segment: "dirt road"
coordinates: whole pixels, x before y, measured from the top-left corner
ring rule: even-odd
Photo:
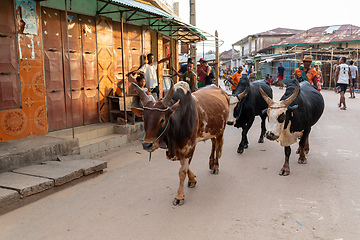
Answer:
[[[199,143],[191,167],[197,177],[198,185],[193,189],[185,188],[185,205],[173,207],[172,202],[176,194],[179,181],[178,176],[179,163],[166,160],[164,150],[158,150],[152,154],[152,161],[148,161],[149,155],[141,149],[139,142],[98,157],[108,160],[108,168],[105,173],[6,214],[0,217],[0,239],[135,239],[262,239],[340,239],[347,240],[360,239],[360,143],[359,139],[360,97],[353,99],[346,98],[348,110],[342,111],[337,108],[338,95],[330,91],[322,91],[326,102],[326,108],[323,116],[310,133],[310,151],[307,165],[298,165],[296,152],[297,146],[293,145],[290,161],[291,174],[286,177],[278,175],[284,161],[284,149],[276,142],[266,141],[262,144],[257,143],[260,132],[260,122],[258,117],[249,133],[249,148],[241,155],[236,153],[240,137],[240,129],[227,126],[219,175],[211,175],[207,165],[211,142]],[[283,91],[273,87],[275,99],[279,99]]]

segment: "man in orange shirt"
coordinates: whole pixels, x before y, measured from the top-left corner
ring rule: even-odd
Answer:
[[[241,66],[239,66],[238,71],[233,74],[228,80],[232,85],[231,88],[233,94],[234,92],[235,91],[238,84],[242,76],[243,67]]]
[[[317,89],[317,83],[316,78],[317,72],[315,69],[311,68],[311,64],[313,60],[312,56],[310,55],[306,55],[303,60],[303,65],[296,69],[295,73],[295,77],[298,78],[301,76],[302,80],[303,81],[307,81],[311,84],[315,86]]]

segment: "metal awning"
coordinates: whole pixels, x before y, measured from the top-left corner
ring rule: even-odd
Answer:
[[[132,0],[96,0],[99,2],[97,14],[99,15],[106,14],[113,14],[123,12],[124,16],[124,23],[149,26],[152,29],[164,35],[188,44],[192,44],[208,40],[209,41],[217,39],[219,41],[219,45],[223,45],[223,41],[215,36],[204,31],[192,25],[183,22],[178,18],[158,8],[146,3]]]

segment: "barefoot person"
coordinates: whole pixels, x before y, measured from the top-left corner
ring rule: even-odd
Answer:
[[[357,81],[358,77],[358,71],[357,66],[354,65],[354,61],[350,61],[350,66],[349,66],[351,73],[352,76],[351,77],[350,81],[352,82],[352,86],[349,87],[350,97],[351,98],[355,98],[355,85]]]
[[[345,57],[341,57],[338,65],[335,72],[335,78],[336,86],[340,88],[340,102],[338,106],[339,106],[341,110],[346,110],[347,108],[345,100],[345,96],[346,89],[349,84],[349,80],[351,79],[351,72],[349,67],[346,63],[346,59]],[[350,83],[350,87],[352,87],[352,80]]]

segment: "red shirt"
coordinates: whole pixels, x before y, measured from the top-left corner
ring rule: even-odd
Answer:
[[[204,66],[201,66],[197,67],[197,72],[199,77],[199,81],[200,81],[205,84],[205,72],[204,74],[201,70],[200,72],[201,67],[206,73],[206,69],[208,69]]]

